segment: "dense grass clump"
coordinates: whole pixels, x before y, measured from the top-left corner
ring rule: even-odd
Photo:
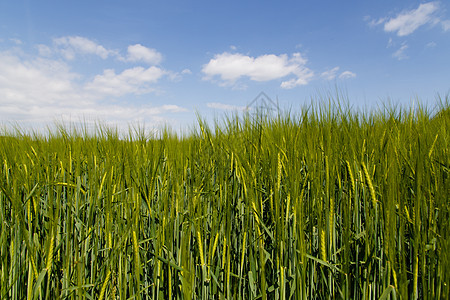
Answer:
[[[149,139],[142,132],[123,139],[113,130],[102,128],[93,136],[81,131],[63,129],[48,135],[28,135],[15,131],[0,137],[0,250],[1,256],[0,299],[131,299],[247,299],[402,298],[449,299],[450,271],[450,109],[447,101],[433,117],[424,109],[413,110],[394,109],[366,114],[335,107],[310,106],[297,115],[230,117],[212,129],[200,120],[196,131],[180,139],[167,132]]]

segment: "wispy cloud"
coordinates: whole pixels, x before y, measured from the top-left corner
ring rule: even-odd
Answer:
[[[331,80],[335,79],[337,75],[336,75],[340,68],[338,67],[336,67],[334,68],[321,73],[321,77],[327,80]]]
[[[192,73],[193,72],[189,69],[183,69],[181,72],[165,71],[165,73],[163,74],[167,75],[170,80],[174,82],[178,82],[182,80],[184,76],[191,75]]]
[[[386,47],[387,48],[389,48],[393,46],[394,44],[393,39],[391,38],[389,38],[388,43]]]
[[[433,14],[438,10],[438,2],[428,2],[430,3],[420,4],[417,9],[408,11],[401,13],[395,17],[388,20],[384,25],[384,30],[388,32],[396,32],[398,36],[404,36],[408,35],[412,33],[420,27],[426,24],[434,23],[438,21],[438,17]]]
[[[392,55],[393,57],[398,59],[399,60],[403,60],[409,58],[405,53],[405,52],[408,48],[408,45],[405,43],[403,43],[401,47],[395,52]]]
[[[369,16],[365,16],[364,19],[364,21],[366,21],[370,27],[374,27],[379,25],[385,22],[386,18],[374,19],[373,19]]]
[[[87,38],[78,36],[68,36],[66,37],[55,38],[53,41],[57,47],[57,51],[59,51],[66,59],[70,60],[74,59],[77,54],[86,54],[97,55],[104,59],[111,55],[116,54],[116,51],[111,50],[107,50],[106,48]]]
[[[40,56],[46,57],[50,57],[53,53],[54,52],[51,47],[50,47],[46,45],[40,44],[36,46],[36,47],[38,51]]]
[[[441,24],[444,31],[450,30],[450,20],[443,20],[439,15],[440,2],[427,2],[419,5],[416,9],[406,10],[398,14],[394,17],[388,18],[389,17],[384,17],[377,19],[373,19],[367,16],[364,18],[370,27],[374,27],[383,24],[383,31],[395,33],[400,37],[409,35],[413,33],[422,26],[428,25],[433,26],[431,25]]]
[[[221,80],[221,85],[235,85],[236,81],[243,77],[246,77],[253,81],[257,81],[261,82],[279,79],[291,76],[292,78],[281,83],[281,87],[287,89],[306,84],[312,79],[313,73],[310,69],[306,67],[307,60],[302,57],[300,53],[295,53],[290,57],[285,54],[278,55],[270,54],[262,55],[257,57],[253,57],[237,53],[231,53],[225,52],[217,55],[202,67],[202,71],[205,75],[204,80],[213,80],[217,75]]]
[[[346,79],[355,78],[356,76],[356,74],[350,71],[345,71],[343,72],[339,75],[340,80],[341,79]]]
[[[245,106],[239,106],[227,104],[216,102],[211,102],[206,104],[208,108],[216,109],[220,110],[233,111],[244,111],[248,108]]]
[[[340,79],[348,79],[356,77],[356,74],[350,71],[346,71],[342,72],[338,75],[339,67],[335,67],[335,68],[325,71],[326,72],[321,73],[321,77],[327,80],[332,80],[336,78],[337,77]]]
[[[444,31],[449,31],[450,29],[450,20],[445,20],[441,22],[442,26]]]
[[[24,43],[19,39],[15,38],[11,38],[10,41],[11,41],[15,44],[17,45],[21,45]]]
[[[106,59],[112,57],[124,62],[143,63],[150,65],[156,65],[160,64],[163,58],[162,54],[155,49],[144,46],[140,44],[129,45],[127,48],[127,54],[123,57],[118,50],[108,49],[94,41],[85,37],[75,36],[65,36],[53,39],[53,48],[47,45],[38,45],[37,47],[40,54],[44,56],[49,56],[55,53],[59,53],[67,60],[73,60],[78,55],[96,55],[103,59]]]
[[[384,17],[377,19],[373,19],[367,16],[364,19],[371,28],[379,25],[383,25],[383,30],[388,33],[394,33],[395,35],[404,39],[408,36],[413,34],[420,28],[430,28],[440,24],[444,32],[450,30],[450,21],[442,17],[445,12],[439,0],[430,2],[419,4],[415,9],[405,10],[391,17]],[[404,60],[410,57],[405,53],[409,47],[405,41],[401,42],[396,41],[394,36],[391,36],[388,41],[387,48],[398,48],[391,56],[399,60]],[[434,43],[430,43],[425,47],[433,47],[437,45]]]

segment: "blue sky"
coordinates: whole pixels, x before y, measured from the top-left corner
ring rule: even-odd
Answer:
[[[234,110],[241,110],[262,91],[274,100],[278,99],[280,107],[296,110],[313,99],[325,98],[338,87],[355,109],[375,108],[387,102],[408,106],[416,99],[432,108],[438,95],[445,97],[450,90],[450,3],[443,1],[313,1],[116,1],[39,1],[5,0],[0,2],[0,124],[37,128],[52,124],[56,121],[93,123],[97,121],[122,128],[138,123],[150,129],[168,124],[176,131],[195,125],[196,113],[209,120]]]

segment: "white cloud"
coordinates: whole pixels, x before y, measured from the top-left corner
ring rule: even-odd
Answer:
[[[340,80],[341,79],[346,79],[355,78],[356,76],[356,74],[350,71],[345,71],[343,72],[339,75]]]
[[[68,65],[62,62],[40,58],[32,60],[22,60],[18,57],[8,52],[0,53],[0,104],[25,104],[29,105],[50,104],[58,103],[61,99],[61,95],[65,95],[70,98],[75,96],[75,89],[77,74],[70,72]]]
[[[57,38],[53,40],[54,44],[58,47],[58,50],[66,59],[71,60],[75,58],[76,54],[91,54],[100,56],[102,59],[106,59],[108,56],[116,54],[116,52],[112,50],[108,50],[102,46],[93,41],[83,37],[77,36],[68,36],[66,37]]]
[[[439,6],[437,2],[430,2],[428,3],[420,4],[417,9],[408,11],[401,13],[394,18],[389,19],[384,25],[384,30],[388,32],[397,32],[397,36],[405,36],[411,34],[421,26],[430,23],[434,23],[438,20],[434,13],[438,10]]]
[[[442,15],[445,10],[441,9],[440,1],[434,1],[432,2],[422,3],[417,8],[410,10],[405,10],[390,18],[371,19],[370,17],[365,17],[364,19],[371,27],[383,24],[384,31],[394,33],[401,38],[412,34],[417,30],[426,25],[431,28],[433,26],[441,24],[443,31],[450,31],[450,20],[446,20],[442,19]],[[403,60],[409,58],[405,53],[408,48],[409,47],[404,41],[399,48],[391,56],[399,60]],[[396,47],[396,42],[390,37],[386,48]],[[436,43],[430,43],[425,46],[428,47],[434,47]]]
[[[7,51],[0,52],[0,119],[3,123],[8,122],[17,123],[22,126],[29,124],[33,128],[42,128],[56,120],[91,120],[104,122],[124,128],[131,122],[144,122],[148,128],[159,125],[170,118],[170,114],[188,111],[180,106],[168,104],[156,107],[149,104],[142,104],[138,106],[126,101],[124,96],[132,96],[152,92],[156,89],[155,84],[163,77],[169,76],[170,72],[156,66],[146,67],[139,66],[122,70],[116,73],[113,69],[107,69],[98,74],[79,74],[72,71],[73,62],[69,59],[81,54],[88,54],[97,55],[103,58],[111,57],[118,58],[117,52],[109,50],[85,38],[77,37],[66,37],[55,40],[50,46],[42,44],[34,46],[38,51],[38,56],[32,56],[16,46]],[[61,53],[70,60],[61,60],[53,55]],[[175,125],[178,120],[171,120]],[[189,73],[185,70],[183,74]]]
[[[335,78],[337,73],[339,69],[339,67],[336,67],[330,70],[324,71],[326,72],[321,73],[321,77],[327,80],[333,80]]]
[[[216,109],[220,110],[235,111],[244,111],[248,108],[245,106],[239,106],[226,104],[222,103],[215,102],[211,102],[206,104],[208,108]]]
[[[159,64],[162,60],[162,54],[157,51],[154,49],[148,48],[140,44],[134,44],[136,45],[132,45],[128,46],[128,54],[125,60],[125,61],[132,62],[139,62],[139,61],[147,63],[151,65],[155,65]]]
[[[392,56],[395,58],[397,58],[399,60],[403,60],[408,58],[408,57],[405,53],[406,49],[408,49],[408,45],[405,43],[403,43],[401,47],[395,52],[394,52]]]
[[[411,34],[424,25],[431,25],[441,24],[444,31],[450,30],[450,20],[442,20],[438,15],[440,6],[438,1],[430,2],[421,4],[415,9],[404,11],[391,18],[384,17],[377,19],[373,19],[367,15],[364,19],[371,28],[384,23],[384,31],[396,33],[399,36],[406,36]]]
[[[97,94],[104,95],[109,95],[119,97],[128,94],[141,94],[151,92],[153,89],[148,85],[157,82],[165,73],[162,69],[153,66],[146,69],[142,67],[137,67],[125,70],[117,75],[113,69],[104,70],[103,75],[97,75],[92,82],[87,84],[86,89]]]
[[[269,54],[253,57],[237,53],[235,54],[225,52],[217,55],[202,67],[202,71],[205,75],[204,79],[208,80],[212,80],[215,76],[219,76],[223,84],[228,85],[234,85],[237,80],[243,77],[247,77],[251,80],[256,81],[268,81],[282,78],[290,75],[295,77],[281,83],[281,88],[292,88],[298,85],[303,85],[308,83],[313,76],[313,72],[305,66],[307,60],[302,57],[300,53],[294,53],[290,59],[286,54],[279,55]]]

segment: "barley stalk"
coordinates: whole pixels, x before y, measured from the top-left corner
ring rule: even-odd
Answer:
[[[327,261],[326,247],[325,238],[325,230],[323,229],[321,229],[320,234],[320,252],[321,258],[323,261]]]
[[[355,180],[353,176],[353,173],[352,173],[350,164],[348,160],[346,160],[347,171],[350,179],[351,186],[351,190],[353,195],[355,194]]]
[[[201,235],[200,231],[197,231],[198,243],[200,258],[201,265],[204,266],[206,265],[205,262],[203,250],[203,244]]]
[[[48,253],[47,258],[47,262],[46,267],[49,272],[50,272],[53,260],[54,242],[54,236],[52,236],[50,241]]]
[[[363,161],[361,164],[362,165],[364,177],[369,188],[371,199],[374,207],[376,207],[376,203],[377,201],[374,188],[369,174],[365,164]]]
[[[110,269],[107,273],[106,277],[102,285],[101,292],[100,290],[99,300],[103,300],[106,290],[108,282],[109,282],[111,276],[111,272]]]
[[[240,274],[242,274],[244,263],[246,245],[246,237],[247,232],[244,232],[244,235],[242,243],[241,252],[242,250],[241,257],[240,270]]]

